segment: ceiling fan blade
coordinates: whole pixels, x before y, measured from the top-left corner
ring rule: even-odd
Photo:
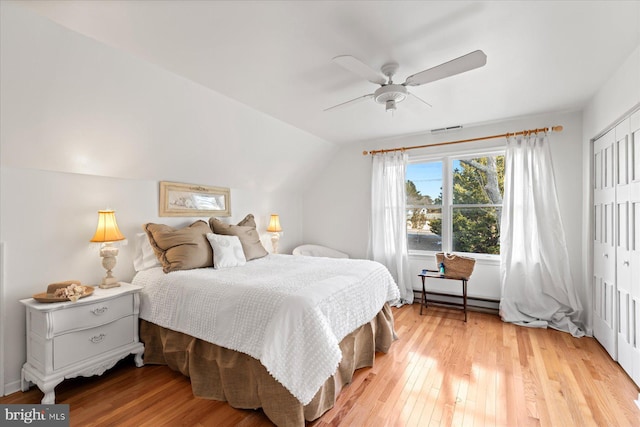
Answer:
[[[328,108],[322,111],[328,111],[353,104],[354,104],[366,99],[371,98],[375,95],[373,94],[369,94],[362,96],[336,105]]]
[[[409,95],[414,98],[420,101],[426,105],[430,107],[434,107],[432,105],[416,95],[412,93],[408,92],[408,96]]]
[[[345,55],[335,57],[332,61],[349,71],[362,77],[373,83],[379,84],[381,85],[386,84],[386,79],[384,76],[353,56]]]
[[[481,67],[485,65],[487,58],[483,51],[477,50],[475,51],[416,74],[409,76],[404,83],[405,86],[415,86],[424,84],[435,81]]]

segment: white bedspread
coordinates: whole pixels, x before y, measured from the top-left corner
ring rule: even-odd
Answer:
[[[323,382],[334,374],[342,356],[338,343],[352,331],[373,319],[385,302],[399,299],[398,288],[387,269],[379,263],[365,260],[300,257],[270,254],[266,257],[248,262],[245,266],[218,270],[210,268],[163,273],[161,267],[139,272],[132,282],[145,287],[141,295],[140,317],[163,327],[182,332],[218,345],[247,354],[261,361],[271,375],[292,393],[303,405],[309,403]]]

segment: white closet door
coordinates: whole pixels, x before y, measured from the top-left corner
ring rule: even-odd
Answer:
[[[623,345],[628,353],[623,357],[629,361],[626,367],[620,362],[623,367],[629,374],[636,384],[640,386],[640,111],[636,111],[629,119],[629,154],[628,158],[629,172],[629,251],[628,255],[629,265],[628,283],[623,286],[629,291],[627,311],[628,321],[628,338]]]
[[[617,351],[619,364],[631,375],[633,362],[632,358],[634,341],[633,308],[633,301],[631,293],[631,250],[633,222],[634,217],[633,208],[630,197],[630,171],[632,167],[630,160],[632,151],[628,118],[615,127],[615,144],[617,173],[616,174],[616,295],[615,309],[617,314]]]
[[[612,130],[594,142],[594,219],[593,274],[593,321],[594,335],[613,358],[617,361],[617,332],[615,303],[616,247],[615,231],[616,211],[616,183],[617,177],[615,143],[615,131]]]

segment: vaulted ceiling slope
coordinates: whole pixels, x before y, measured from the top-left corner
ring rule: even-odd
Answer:
[[[145,59],[327,141],[343,143],[417,133],[460,124],[469,125],[539,113],[580,109],[640,42],[640,1],[421,1],[57,1],[49,0],[20,2],[27,7],[75,31]],[[487,56],[487,66],[412,89],[414,93],[432,105],[431,108],[411,98],[401,102],[393,116],[373,100],[326,112],[328,107],[372,92],[378,87],[332,62],[337,55],[352,55],[376,70],[390,60],[400,64],[395,80],[402,83],[407,76],[481,48]]]

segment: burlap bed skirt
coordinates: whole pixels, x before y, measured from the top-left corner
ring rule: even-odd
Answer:
[[[325,382],[309,404],[303,406],[293,395],[271,376],[259,361],[245,354],[224,348],[179,332],[172,331],[142,320],[140,328],[140,336],[145,345],[144,364],[163,364],[190,377],[193,393],[197,397],[228,402],[232,407],[246,409],[262,408],[270,420],[279,426],[305,426],[305,420],[315,420],[332,407],[343,386],[351,382],[353,374],[356,369],[373,365],[376,351],[387,352],[392,342],[396,339],[391,308],[386,304],[372,321],[359,328],[339,342],[343,356],[336,373]]]

